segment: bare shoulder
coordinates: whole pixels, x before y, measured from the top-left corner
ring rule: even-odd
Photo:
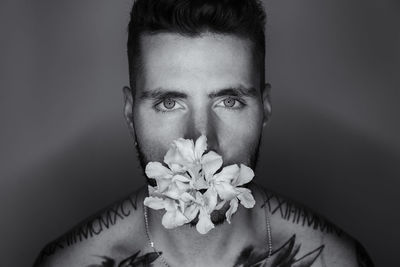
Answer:
[[[138,257],[145,241],[143,215],[142,211],[143,189],[139,190],[121,199],[110,206],[91,216],[54,241],[45,246],[35,261],[34,266],[114,266],[114,264],[130,256]]]
[[[340,266],[369,267],[374,266],[368,254],[362,245],[352,237],[323,216],[314,212],[308,208],[288,198],[257,185],[258,190],[262,196],[262,201],[258,203],[259,207],[265,209],[270,218],[273,243],[274,260],[292,262],[292,266],[327,266],[331,267]]]

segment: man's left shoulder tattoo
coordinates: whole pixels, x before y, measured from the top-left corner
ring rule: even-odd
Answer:
[[[266,209],[273,215],[278,215],[283,219],[291,223],[314,229],[323,233],[334,234],[338,236],[343,236],[343,231],[330,222],[322,216],[309,211],[307,208],[299,204],[285,198],[281,197],[274,193],[264,190],[263,191],[265,198],[264,202],[261,207]]]

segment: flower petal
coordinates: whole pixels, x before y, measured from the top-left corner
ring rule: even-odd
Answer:
[[[226,215],[226,219],[229,224],[231,223],[231,218],[234,213],[236,213],[236,212],[238,208],[238,202],[237,198],[235,198],[230,201],[230,207],[227,211],[225,215]]]
[[[186,191],[190,189],[190,184],[188,183],[184,183],[180,181],[176,181],[175,184],[176,188],[181,192],[182,192]]]
[[[199,207],[196,203],[192,203],[194,204],[189,205],[185,208],[184,215],[187,218],[188,222],[189,222],[196,218],[196,217],[199,212]]]
[[[238,186],[243,185],[248,183],[253,179],[254,175],[254,173],[252,169],[247,166],[243,164],[240,164],[240,173],[234,185]]]
[[[214,228],[214,224],[212,223],[210,215],[208,214],[204,208],[200,208],[199,220],[196,226],[197,231],[201,234],[205,234],[209,232],[210,230]]]
[[[162,193],[166,191],[171,184],[173,182],[169,179],[156,179],[157,187],[157,191],[160,193]]]
[[[156,210],[163,209],[165,208],[165,203],[164,199],[157,197],[146,197],[144,200],[144,205]]]
[[[246,208],[253,208],[255,204],[255,200],[250,190],[246,188],[237,188],[235,189],[241,192],[237,197],[239,199],[241,204]]]
[[[224,201],[221,201],[216,205],[215,210],[219,210],[224,206],[227,201],[226,200],[222,200]]]
[[[205,202],[204,203],[204,198],[203,194],[198,191],[196,191],[195,200],[196,203],[200,206],[204,206]]]
[[[166,189],[163,194],[164,195],[169,198],[176,200],[179,200],[180,198],[180,192],[174,188],[169,187],[167,191]]]
[[[195,161],[194,155],[195,157],[194,150],[194,144],[193,140],[189,139],[187,139],[179,138],[178,140],[174,141],[176,148],[182,156],[182,157],[188,161],[193,162]]]
[[[219,183],[215,183],[214,186],[218,194],[222,200],[230,200],[237,196],[238,194],[238,193],[233,186],[226,182],[221,182]]]
[[[217,198],[218,196],[216,190],[212,187],[208,189],[207,190],[203,195],[205,202],[205,206],[206,210],[210,215],[215,208],[217,204]]]
[[[163,195],[176,200],[179,200],[184,192],[186,192],[189,188],[189,184],[182,183],[178,181],[177,182],[171,183],[165,191],[163,191]]]
[[[194,155],[196,159],[200,159],[204,152],[207,148],[207,139],[205,135],[202,135],[196,140],[194,150]]]
[[[215,152],[214,151],[210,151],[201,158],[201,163],[204,175],[206,180],[209,181],[220,167],[222,166],[223,162],[222,157]]]
[[[177,140],[173,141],[170,148],[164,157],[164,161],[169,167],[172,171],[177,172],[183,172],[187,170],[187,168],[195,162],[194,149],[194,144],[192,140],[188,140],[181,138]]]
[[[186,204],[181,198],[177,201],[180,203],[178,205],[179,209],[177,210],[181,211],[182,215],[183,213],[184,215]]]
[[[201,169],[202,168],[200,164],[199,162],[199,164],[195,164],[190,167],[187,172],[188,172],[188,174],[191,178],[190,185],[192,188],[197,190],[206,189],[208,186],[202,174]]]
[[[158,194],[158,192],[155,187],[148,185],[148,188],[149,196],[156,196],[161,197],[161,194]]]
[[[188,183],[192,180],[188,177],[183,175],[176,174],[178,175],[174,175],[172,178],[172,181],[178,181],[186,183]]]
[[[171,170],[162,165],[160,162],[149,162],[146,166],[145,171],[146,175],[150,178],[157,179],[168,179],[172,177],[172,173]]]
[[[224,167],[219,173],[218,173],[215,175],[214,176],[215,181],[222,181],[226,182],[231,183],[236,180],[240,172],[239,166],[235,164]]]
[[[208,184],[207,183],[204,179],[204,178],[201,177],[197,179],[192,183],[192,188],[196,190],[206,189],[208,188]]]
[[[189,201],[195,202],[195,198],[187,192],[185,192],[181,194],[180,199],[185,202],[191,202]]]
[[[178,209],[178,205],[174,199],[165,198],[164,201],[164,207],[166,210],[167,211],[174,211]]]
[[[164,215],[162,219],[162,224],[165,228],[170,229],[180,226],[188,222],[187,219],[180,211],[176,210],[170,210],[172,211],[167,211]]]
[[[181,152],[176,145],[179,140],[180,139],[178,139],[171,144],[170,148],[167,152],[164,157],[164,161],[168,166],[174,173],[180,173],[185,172],[190,164],[191,164],[192,160],[188,160]],[[189,146],[190,146],[190,142],[189,141]]]
[[[184,164],[186,165],[170,162],[171,163],[166,163],[168,162],[164,161],[174,173],[183,173],[187,171],[188,167],[186,167],[190,164],[186,163]],[[184,163],[183,160],[182,163]]]

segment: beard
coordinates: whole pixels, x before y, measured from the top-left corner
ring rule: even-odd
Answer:
[[[147,157],[145,153],[141,147],[140,142],[137,141],[138,139],[135,133],[137,156],[144,176],[148,184],[153,187],[157,186],[155,179],[148,178],[145,172],[146,166],[151,160]],[[251,150],[248,160],[249,167],[255,170],[258,162],[260,147],[261,146],[262,134],[260,134],[256,144]],[[226,218],[225,214],[229,207],[229,201],[219,210],[214,210],[211,214],[211,220],[215,226],[223,224]],[[190,226],[195,227],[198,221],[198,216],[189,223]],[[248,187],[248,185],[243,185],[243,187]],[[227,164],[226,163],[224,167],[231,164]],[[231,163],[232,165],[236,163]]]

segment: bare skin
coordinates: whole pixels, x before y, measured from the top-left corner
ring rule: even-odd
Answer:
[[[250,210],[246,210],[242,206],[233,218],[232,225],[225,223],[216,227],[203,237],[196,232],[195,228],[183,225],[183,229],[167,230],[162,227],[154,212],[150,217],[150,232],[157,251],[161,252],[162,256],[170,266],[254,266],[256,262],[265,260],[267,254],[266,227],[265,214],[269,217],[271,223],[273,246],[273,255],[266,265],[259,266],[311,266],[315,267],[336,266],[367,266],[369,259],[360,250],[358,243],[338,228],[319,216],[300,206],[291,202],[291,209],[307,212],[308,219],[318,220],[322,227],[315,229],[315,224],[304,224],[283,217],[279,209],[285,209],[282,202],[288,200],[253,183],[251,188],[256,200],[256,206]],[[77,226],[54,242],[49,244],[38,258],[35,266],[165,266],[161,259],[150,246],[145,233],[145,228],[142,202],[146,193],[144,188],[130,195],[131,202],[126,198],[116,204],[110,209],[100,212],[84,223]],[[228,236],[218,235],[226,228],[236,229],[240,227],[241,231],[234,231]],[[97,221],[98,216],[104,218],[103,222],[109,217],[109,227]],[[278,261],[282,263],[286,261],[287,265],[277,265]],[[175,236],[174,232],[187,233]],[[290,244],[292,253],[281,256],[290,250]],[[173,240],[165,238],[173,236]],[[82,234],[88,233],[87,238]],[[243,223],[248,224],[245,229]],[[295,251],[300,244],[299,251]],[[117,216],[112,210],[117,211]],[[305,265],[294,265],[301,263]]]
[[[168,231],[160,223],[162,212],[149,211],[149,228],[158,253],[162,253],[162,259],[150,246],[146,236],[142,203],[146,192],[142,189],[89,219],[45,248],[38,258],[36,266],[162,266],[164,258],[172,266],[273,266],[278,267],[297,266],[373,266],[361,246],[336,227],[319,216],[277,194],[268,191],[253,183],[250,188],[256,198],[256,206],[250,210],[240,207],[232,219],[232,224],[222,223],[202,237],[194,228],[187,225]],[[172,33],[158,33],[151,35],[144,35],[141,40],[140,59],[140,70],[131,88],[125,88],[125,117],[133,137],[138,143],[143,166],[150,161],[162,161],[170,143],[177,138],[195,139],[202,134],[208,138],[208,148],[223,156],[224,164],[243,163],[253,168],[263,127],[268,121],[271,111],[269,95],[252,42],[233,35],[205,33],[197,37],[187,37]],[[266,217],[270,218],[273,244],[272,258],[266,263],[267,252]]]

